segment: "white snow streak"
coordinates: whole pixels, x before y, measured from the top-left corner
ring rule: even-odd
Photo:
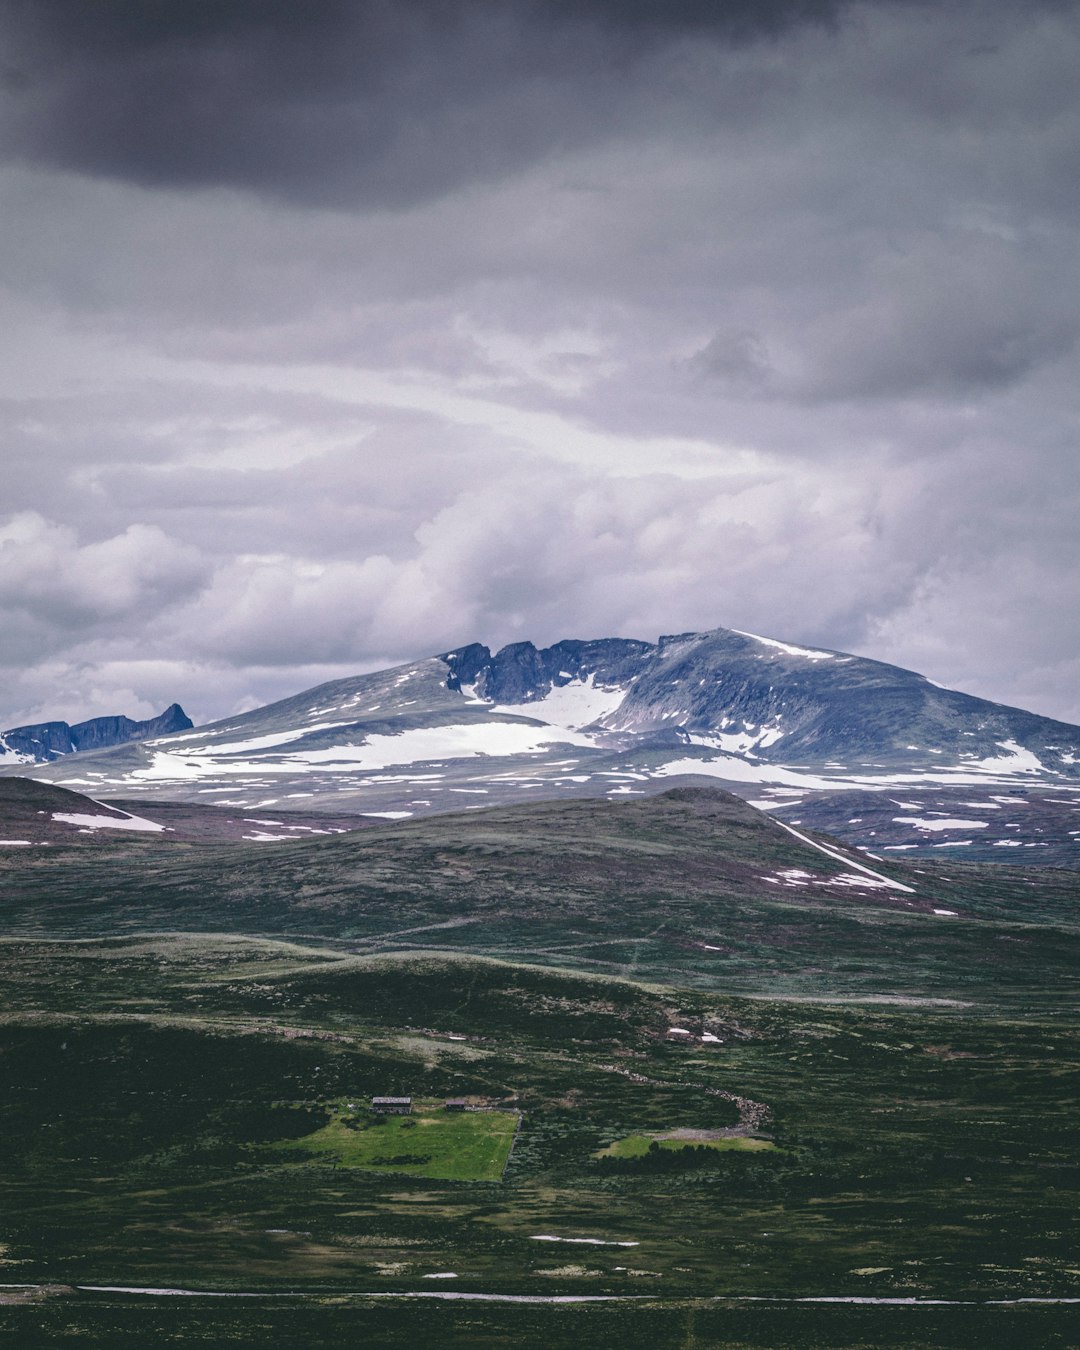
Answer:
[[[204,746],[185,749],[184,753],[191,755],[210,755],[244,753],[260,750],[290,743],[318,731],[342,725],[336,722],[324,722],[310,725],[304,728],[280,731],[240,741],[220,743],[210,743]]]
[[[921,831],[928,832],[962,828],[967,829],[986,829],[989,822],[956,818],[929,818],[902,816],[893,818],[894,823],[907,824]]]
[[[53,820],[80,826],[89,831],[100,829],[116,829],[158,833],[163,831],[165,826],[134,816],[121,817],[76,813],[52,812]]]
[[[778,649],[790,655],[795,655],[811,660],[831,660],[836,659],[834,653],[816,649],[808,649],[741,630],[730,630],[743,636],[747,637],[764,645]]]
[[[640,1245],[640,1241],[619,1241],[594,1238],[577,1238],[563,1237],[547,1234],[531,1235],[531,1240],[550,1242],[557,1242],[590,1245],[604,1245],[624,1247],[632,1247]]]
[[[805,844],[828,856],[873,878],[878,882],[895,889],[912,894],[916,893],[913,888],[886,877],[851,859],[814,841],[780,820],[775,820],[776,824]]]

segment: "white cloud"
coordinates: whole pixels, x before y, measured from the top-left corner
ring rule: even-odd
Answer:
[[[206,572],[205,562],[195,548],[172,539],[155,525],[130,524],[120,535],[81,545],[74,529],[28,511],[9,518],[0,528],[0,607],[61,628],[86,629],[101,621],[131,616],[137,611],[165,603],[198,587]]]
[[[731,45],[671,34],[633,39],[606,114],[587,63],[544,67],[528,90],[486,89],[475,150],[491,130],[495,155],[389,207],[327,201],[302,177],[257,200],[238,178],[198,189],[61,172],[31,163],[2,169],[6,208],[0,221],[0,320],[14,339],[0,374],[0,433],[7,521],[0,534],[5,723],[71,711],[147,713],[177,698],[203,719],[337,675],[475,640],[638,635],[723,624],[894,660],[988,696],[1077,717],[1076,431],[1077,127],[1075,6],[899,6],[860,3],[835,28],[781,26],[771,42]],[[544,126],[516,154],[497,121],[524,100]],[[489,41],[519,53],[512,31]]]

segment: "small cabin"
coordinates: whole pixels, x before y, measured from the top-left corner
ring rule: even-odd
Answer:
[[[384,1096],[376,1096],[371,1098],[371,1110],[379,1115],[393,1114],[406,1115],[411,1114],[412,1100],[409,1096],[398,1097]]]
[[[448,1112],[464,1112],[467,1108],[467,1104],[465,1098],[451,1098],[444,1101],[444,1110]]]

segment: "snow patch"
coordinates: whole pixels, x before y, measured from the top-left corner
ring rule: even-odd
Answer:
[[[99,829],[115,829],[157,833],[163,832],[165,826],[134,816],[118,817],[92,814],[55,812],[51,814],[53,820],[83,827],[84,831],[93,831]]]
[[[185,751],[183,755],[163,750],[155,751],[149,765],[132,771],[131,778],[137,781],[189,781],[218,776],[250,776],[293,775],[309,766],[332,772],[380,769],[444,759],[539,754],[555,743],[592,747],[592,739],[578,732],[534,723],[493,721],[411,728],[397,734],[372,734],[361,744],[300,751],[258,760],[219,759],[214,746]]]
[[[321,730],[341,725],[336,722],[322,722],[298,729],[280,731],[240,741],[220,743],[211,743],[205,746],[195,747],[185,751],[186,754],[200,755],[205,754],[209,755],[247,753],[290,743]]]
[[[617,710],[626,695],[626,689],[620,686],[597,686],[595,673],[591,673],[585,681],[573,680],[563,685],[557,685],[541,698],[517,705],[494,705],[491,710],[496,713],[536,718],[556,727],[574,731],[589,725]]]
[[[842,863],[853,868],[862,873],[883,883],[890,888],[914,894],[914,888],[908,886],[886,877],[852,860],[833,850],[810,839],[778,819],[775,823],[783,829],[809,846]]]
[[[727,754],[748,754],[752,756],[755,749],[769,747],[782,738],[785,734],[777,722],[772,725],[759,728],[745,723],[743,732],[726,732],[720,731],[707,734],[692,733],[688,736],[690,743],[718,749]]]
[[[984,829],[988,827],[988,821],[969,820],[958,818],[932,818],[902,816],[893,818],[894,823],[908,824],[924,832],[929,832],[956,829]]]
[[[290,770],[298,764],[327,765],[338,763],[378,769],[445,758],[450,759],[478,756],[507,756],[542,753],[548,746],[557,743],[592,746],[591,738],[571,730],[527,723],[503,722],[483,722],[408,729],[396,735],[371,735],[363,745],[299,752],[286,757]]]
[[[986,772],[1030,773],[1047,773],[1046,768],[1034,753],[1012,740],[998,742],[998,747],[1006,752],[1005,756],[989,757],[975,762],[968,766]]]
[[[887,888],[889,883],[883,879],[861,876],[850,873],[842,873],[827,879],[827,884],[864,889],[878,889]]]
[[[687,757],[658,766],[653,772],[654,777],[697,775],[718,778],[729,781],[760,783],[787,784],[800,789],[827,789],[837,786],[836,780],[764,764],[753,764],[730,755],[706,760]]]
[[[1012,772],[1032,773],[1032,768],[1019,767],[1023,762],[1015,759],[967,763],[961,768],[920,771],[841,773],[828,776],[723,755],[708,759],[698,759],[687,756],[656,767],[652,772],[653,777],[680,776],[696,776],[713,777],[733,782],[752,782],[771,790],[767,785],[786,785],[795,790],[833,790],[844,787],[881,788],[921,787],[926,785],[973,786],[992,781],[1000,766],[1005,766],[998,781],[1003,785]],[[910,809],[919,809],[922,803],[898,803]]]
[[[619,1241],[594,1238],[572,1238],[546,1234],[530,1235],[530,1240],[590,1245],[606,1245],[622,1247],[635,1247],[641,1244],[637,1241]]]
[[[778,649],[788,654],[803,657],[810,660],[834,660],[836,654],[822,650],[805,648],[740,630],[731,630],[746,637],[770,647]]]

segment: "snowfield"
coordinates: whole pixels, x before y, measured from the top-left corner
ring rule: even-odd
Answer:
[[[542,698],[516,705],[493,705],[491,711],[495,713],[536,718],[552,726],[577,731],[618,710],[626,695],[626,689],[620,686],[607,687],[595,685],[595,674],[590,674],[587,681],[572,681],[564,685],[554,687]]]
[[[1046,768],[1036,755],[1014,741],[1009,740],[999,743],[1000,748],[1006,752],[1003,756],[991,757],[976,761],[968,767],[979,769],[987,773],[1027,774],[1034,773],[1041,774],[1046,772]]]
[[[576,731],[529,722],[478,722],[409,729],[397,734],[372,734],[361,743],[291,753],[254,760],[216,758],[224,749],[208,746],[177,753],[153,749],[151,765],[131,771],[131,777],[138,781],[183,781],[218,776],[294,775],[308,767],[334,772],[378,770],[446,759],[481,757],[509,757],[526,754],[541,754],[556,743],[592,747],[592,738]]]

